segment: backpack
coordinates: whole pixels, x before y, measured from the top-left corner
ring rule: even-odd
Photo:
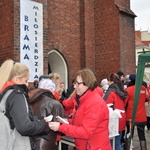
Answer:
[[[10,124],[9,120],[5,114],[6,110],[5,109],[6,102],[8,97],[14,89],[9,89],[2,97],[1,101],[0,102],[0,150],[31,150],[30,141],[29,142],[29,137],[23,136],[21,136],[20,132],[19,134],[15,127],[13,130],[10,128]]]

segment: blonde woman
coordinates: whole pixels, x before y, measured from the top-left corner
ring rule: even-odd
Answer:
[[[56,88],[53,94],[54,94],[55,99],[58,101],[60,101],[60,100],[62,93],[62,81],[61,76],[57,73],[53,73],[49,74],[50,79],[55,83],[55,88]]]
[[[28,87],[27,89],[28,84],[29,74],[29,70],[26,65],[23,64],[18,62],[19,63],[14,63],[14,61],[10,59],[4,62],[1,66],[0,71],[0,91],[4,93],[4,94],[10,89],[14,89],[8,97],[6,103],[6,114],[5,114],[8,118],[10,122],[10,127],[11,129],[15,129],[22,139],[22,144],[26,138],[30,138],[30,148],[27,149],[37,150],[37,147],[35,142],[34,141],[34,136],[37,136],[43,134],[47,134],[49,131],[48,125],[45,121],[43,117],[41,118],[34,117],[31,112],[28,106]],[[16,146],[20,147],[20,144]]]

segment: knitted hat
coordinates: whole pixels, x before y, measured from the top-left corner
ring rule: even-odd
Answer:
[[[102,88],[104,85],[108,85],[108,80],[106,78],[102,80],[100,85],[101,85]]]
[[[100,86],[101,84],[102,89],[105,91],[108,89],[109,85],[108,84],[108,80],[106,78],[102,80]]]
[[[109,86],[110,85],[105,85],[101,88],[105,91],[107,91],[107,90]]]
[[[55,85],[51,79],[41,79],[39,83],[38,88],[46,89],[52,91],[50,92],[54,92],[56,88]]]

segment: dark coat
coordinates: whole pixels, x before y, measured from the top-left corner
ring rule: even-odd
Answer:
[[[35,141],[35,136],[39,136],[43,135],[46,136],[49,132],[50,130],[47,123],[46,123],[42,117],[39,118],[33,115],[29,107],[28,106],[28,90],[26,86],[24,85],[15,85],[11,86],[8,86],[3,92],[4,94],[7,90],[12,89],[14,89],[8,97],[6,103],[6,111],[5,115],[9,118],[10,124],[11,129],[17,128],[15,129],[23,136],[29,136],[32,149],[33,150],[37,150],[37,147]]]
[[[34,115],[39,116],[44,116],[44,117],[48,116],[52,114],[54,117],[53,116],[53,121],[56,121],[56,116],[59,116],[64,117],[64,109],[61,103],[55,100],[54,96],[53,95],[50,91],[38,88],[38,89],[33,90],[29,92],[29,101],[31,109]],[[50,132],[48,136],[46,136],[38,137],[36,140],[38,146],[40,150],[54,150],[54,146],[55,146],[57,132],[50,130]]]

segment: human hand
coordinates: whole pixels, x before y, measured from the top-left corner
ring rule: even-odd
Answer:
[[[58,131],[58,129],[60,125],[60,123],[58,122],[48,122],[50,129],[54,131]]]

